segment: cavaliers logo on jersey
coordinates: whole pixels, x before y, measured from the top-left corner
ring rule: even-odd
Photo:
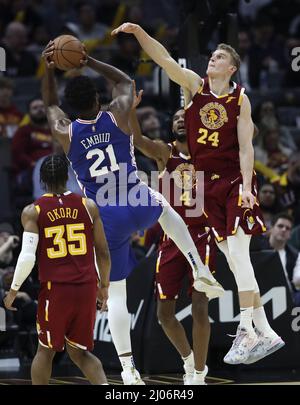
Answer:
[[[188,163],[183,163],[179,165],[178,165],[174,171],[173,170],[172,176],[176,185],[180,188],[186,190],[191,190],[195,185],[196,177],[195,170],[193,165]]]
[[[224,125],[224,123],[228,122],[228,118],[226,110],[223,105],[220,104],[216,102],[211,102],[207,104],[202,108],[201,108],[199,113],[201,118],[202,123],[208,128],[212,130],[218,129]]]

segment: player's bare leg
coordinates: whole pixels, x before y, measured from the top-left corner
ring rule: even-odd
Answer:
[[[180,322],[177,319],[175,315],[176,301],[174,300],[158,300],[157,305],[157,316],[159,321],[165,333],[178,352],[180,353],[181,357],[185,358],[189,356],[192,350],[187,338],[184,328]]]
[[[192,296],[192,308],[193,330],[193,346],[195,365],[193,380],[192,385],[201,385],[205,383],[205,377],[208,370],[206,364],[210,335],[210,324],[208,314],[208,300],[205,294],[201,293],[197,291],[193,291]]]
[[[52,363],[56,352],[46,347],[44,347],[38,344],[37,352],[33,360],[31,367],[31,377],[33,385],[48,385],[51,376],[52,370]]]
[[[193,336],[193,353],[188,340],[185,331],[182,325],[176,318],[175,314],[176,300],[158,300],[157,309],[158,319],[166,335],[177,350],[183,359],[185,372],[184,379],[184,384],[189,385],[205,384],[205,377],[207,373],[206,361],[210,334],[210,326],[208,316],[208,300],[204,294],[193,290],[192,297]]]
[[[98,358],[88,351],[83,350],[78,348],[74,348],[67,343],[66,348],[70,358],[82,372],[87,379],[88,379],[91,384],[96,385],[100,385],[107,384],[107,380],[101,362]]]

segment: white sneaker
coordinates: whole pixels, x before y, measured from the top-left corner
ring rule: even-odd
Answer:
[[[121,376],[123,380],[124,385],[145,385],[145,383],[141,378],[140,373],[133,367],[129,368],[126,368],[121,374]]]
[[[189,385],[207,385],[205,381],[205,378],[208,372],[208,367],[205,365],[204,371],[200,374],[196,373],[196,371],[194,371],[193,380],[192,378],[192,383]]]
[[[200,292],[204,292],[206,295],[208,299],[212,299],[217,298],[223,295],[224,291],[224,290],[220,283],[214,278],[209,269],[208,266],[205,266],[200,269],[202,270],[194,271],[193,272],[194,280],[195,280],[193,285],[194,289]]]
[[[245,328],[238,326],[236,335],[231,348],[224,358],[224,362],[228,364],[238,364],[245,363],[249,356],[250,351],[255,348],[255,346],[260,342],[256,334],[251,333]]]
[[[250,351],[249,356],[244,362],[244,364],[251,364],[258,361],[271,354],[283,347],[286,343],[273,331],[271,331],[270,335],[264,334],[255,327],[255,331],[258,337],[258,344]]]
[[[192,385],[193,378],[194,374],[194,367],[188,367],[184,364],[183,366],[185,371],[185,374],[183,376],[183,381],[184,385]]]

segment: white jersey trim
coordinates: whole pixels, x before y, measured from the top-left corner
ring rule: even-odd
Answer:
[[[101,109],[94,120],[83,120],[78,118],[77,120],[76,118],[76,121],[82,124],[89,124],[96,123],[100,117],[102,113]]]
[[[109,115],[113,123],[118,127],[118,125],[116,120],[112,112],[108,111],[107,112]]]

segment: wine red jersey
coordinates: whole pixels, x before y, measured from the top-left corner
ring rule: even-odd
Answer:
[[[78,195],[69,192],[60,195],[46,194],[34,202],[34,204],[39,214],[38,218],[39,236],[38,252],[39,278],[41,282],[51,281],[53,282],[76,283],[82,283],[96,280],[97,276],[94,255],[93,226],[92,221],[85,206],[86,200]]]
[[[227,169],[240,169],[239,156],[239,146],[237,134],[237,124],[244,92],[244,88],[232,82],[233,91],[227,95],[217,96],[212,93],[209,86],[208,78],[205,78],[202,86],[193,98],[191,102],[187,107],[185,113],[185,125],[187,134],[187,138],[192,160],[196,170],[203,170],[208,173],[220,172]]]
[[[159,192],[165,197],[172,207],[183,219],[187,225],[192,225],[207,226],[206,218],[203,214],[202,208],[196,205],[196,178],[194,166],[191,162],[191,157],[185,155],[177,150],[175,146],[170,144],[170,156],[167,162],[165,170],[159,175]],[[196,214],[196,216],[191,216],[188,214]]]

